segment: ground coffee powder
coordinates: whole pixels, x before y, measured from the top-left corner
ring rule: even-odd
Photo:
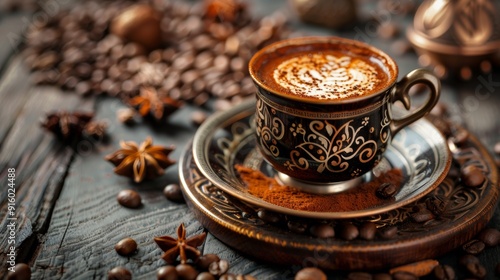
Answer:
[[[317,212],[343,212],[360,210],[386,204],[395,198],[383,199],[376,196],[376,189],[383,183],[389,182],[394,184],[399,187],[402,182],[403,177],[401,169],[392,169],[369,182],[364,183],[356,188],[340,193],[323,195],[307,193],[291,187],[279,184],[275,179],[267,176],[261,172],[241,165],[234,166],[239,173],[241,179],[247,184],[249,193],[262,199],[270,203],[290,209]]]

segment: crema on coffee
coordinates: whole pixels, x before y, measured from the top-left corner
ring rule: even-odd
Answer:
[[[381,59],[369,50],[361,49],[354,46],[349,50],[343,49],[336,50],[335,45],[329,46],[322,45],[317,48],[311,47],[302,49],[292,46],[285,46],[283,52],[279,55],[274,54],[267,57],[263,56],[261,66],[257,73],[261,82],[269,88],[282,94],[295,96],[300,98],[326,100],[330,101],[356,98],[379,92],[383,89],[388,87],[393,78]]]

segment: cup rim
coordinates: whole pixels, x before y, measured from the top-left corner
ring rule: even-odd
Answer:
[[[276,42],[264,47],[255,53],[250,60],[248,66],[250,76],[254,82],[267,91],[286,99],[304,103],[321,104],[325,104],[329,105],[334,104],[349,104],[373,98],[385,92],[395,84],[398,77],[399,71],[397,63],[388,54],[373,46],[357,40],[334,36],[309,36],[305,37],[299,37],[286,39]],[[307,98],[282,93],[267,86],[258,77],[255,65],[260,57],[283,47],[294,45],[306,45],[311,43],[327,43],[336,44],[353,45],[359,48],[363,48],[368,50],[385,59],[387,63],[384,63],[393,74],[385,86],[378,91],[361,97],[353,97],[342,100],[335,100]]]

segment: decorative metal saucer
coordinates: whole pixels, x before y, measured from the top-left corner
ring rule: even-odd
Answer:
[[[429,121],[422,119],[405,128],[396,135],[386,151],[382,160],[372,172],[376,176],[392,168],[400,168],[403,173],[403,182],[400,190],[393,200],[389,200],[385,203],[369,208],[345,212],[320,212],[291,209],[273,204],[251,194],[248,190],[247,186],[238,176],[234,166],[240,164],[261,171],[269,177],[274,177],[277,173],[264,159],[256,147],[256,137],[252,126],[255,109],[255,103],[251,101],[242,104],[228,111],[215,115],[206,121],[199,129],[195,135],[193,142],[193,157],[199,170],[210,182],[235,198],[255,206],[280,213],[299,217],[321,219],[344,219],[371,216],[389,211],[411,203],[423,197],[437,187],[445,177],[451,164],[451,156],[445,140],[441,134]]]
[[[188,205],[195,216],[209,232],[228,245],[259,261],[286,265],[317,266],[326,269],[383,269],[424,259],[435,258],[454,249],[468,241],[484,228],[491,218],[498,202],[499,192],[497,167],[485,147],[473,136],[469,136],[468,141],[460,147],[455,147],[451,150],[454,159],[453,172],[449,172],[439,186],[429,194],[408,205],[383,213],[368,217],[344,220],[322,220],[302,218],[277,213],[278,220],[264,220],[259,217],[259,207],[248,204],[232,196],[217,186],[203,174],[193,157],[193,145],[188,144],[180,160],[179,176],[183,193]],[[326,223],[335,227],[348,223],[359,226],[368,221],[375,223],[377,227],[377,233],[374,239],[366,240],[359,238],[352,240],[343,240],[340,234],[332,238],[316,238],[311,235],[309,229],[317,223]],[[481,169],[488,178],[480,188],[470,188],[463,186],[457,178],[460,167],[474,165]],[[226,138],[234,135],[234,130],[243,131],[248,125],[236,128],[231,125],[249,117],[245,110],[251,110],[248,105],[237,110],[235,116],[224,114],[227,119],[226,125],[211,133],[212,137]],[[445,206],[437,217],[418,222],[413,216],[416,210],[426,206],[428,198],[440,198]],[[245,156],[252,150],[247,142],[220,141],[228,149],[246,149]],[[243,161],[240,154],[226,153],[220,159],[230,158],[234,161]],[[387,232],[397,230],[392,237],[388,238],[379,233]],[[431,134],[426,134],[426,138],[432,138]]]

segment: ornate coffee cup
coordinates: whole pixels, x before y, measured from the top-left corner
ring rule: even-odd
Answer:
[[[401,81],[397,82],[398,68],[394,60],[383,52],[369,45],[348,39],[333,37],[307,37],[284,40],[265,47],[254,55],[249,64],[249,70],[258,90],[255,116],[257,140],[257,145],[266,161],[277,171],[278,178],[285,184],[313,193],[329,193],[343,191],[360,184],[363,175],[369,172],[376,166],[394,135],[404,127],[424,116],[434,107],[440,96],[440,80],[429,71],[422,69],[415,70],[406,75]],[[393,102],[401,101],[407,110],[410,110],[409,88],[418,83],[426,84],[430,89],[429,97],[425,103],[402,118],[395,118],[392,107]]]

